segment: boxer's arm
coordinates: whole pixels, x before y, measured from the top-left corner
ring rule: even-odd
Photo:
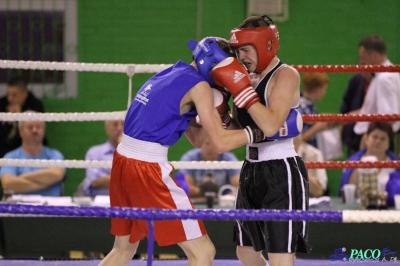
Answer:
[[[229,98],[229,94],[225,89],[221,88],[212,88],[213,95],[214,101],[214,106],[217,110],[220,116],[222,124],[224,128],[228,128],[231,123],[231,116],[229,115],[230,107],[228,104]],[[196,122],[200,125],[201,125],[201,121],[198,115],[196,118]]]
[[[272,137],[278,132],[286,120],[293,106],[297,104],[300,96],[300,77],[298,73],[293,67],[286,66],[279,69],[274,75],[274,82],[273,86],[269,87],[270,94],[268,96],[268,107],[261,104],[254,104],[252,108],[248,109],[248,111],[254,121],[267,137]]]
[[[197,123],[196,118],[193,118],[190,122],[188,128],[186,129],[185,134],[187,138],[192,145],[197,148],[201,148],[204,142],[207,138],[207,134],[206,133],[200,124]]]
[[[188,93],[189,97],[195,106],[202,123],[202,127],[211,143],[214,146],[217,153],[222,153],[237,148],[253,141],[257,141],[258,139],[259,133],[253,130],[225,130],[222,126],[220,117],[214,106],[214,102],[210,86],[205,82],[200,82],[193,87]]]
[[[231,115],[231,119],[232,117],[231,123],[229,127],[226,129],[242,129],[242,127],[238,121],[237,115],[236,108],[232,108]]]

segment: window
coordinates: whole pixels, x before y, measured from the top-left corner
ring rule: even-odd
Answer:
[[[2,0],[0,4],[0,44],[0,59],[6,60],[76,62],[77,58],[76,45],[77,47],[77,7],[76,0]],[[28,82],[28,87],[37,97],[62,98],[71,98],[77,96],[77,72],[67,71],[32,70],[12,69],[0,69],[0,95],[5,95],[6,91],[6,83],[7,79],[16,74],[23,76]]]

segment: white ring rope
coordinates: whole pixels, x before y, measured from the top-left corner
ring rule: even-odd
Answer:
[[[384,211],[380,211],[370,210],[366,211],[354,210],[344,210],[342,211],[343,217],[343,223],[400,223],[400,211],[390,211],[392,210]]]
[[[125,119],[126,111],[115,111],[113,112],[100,112],[64,113],[10,113],[0,112],[0,121],[94,121],[117,120],[121,120]]]
[[[0,166],[14,166],[23,167],[27,166],[32,167],[52,167],[75,168],[111,168],[112,163],[111,161],[81,160],[50,160],[28,159],[0,159]],[[241,169],[243,162],[244,161],[186,161],[188,162],[181,161],[173,161],[169,162],[174,166],[175,169]]]
[[[86,63],[64,62],[36,61],[29,61],[7,60],[0,60],[0,68],[17,69],[49,70],[66,71],[80,71],[103,72],[109,72],[126,73],[129,75],[133,74],[132,71],[136,74],[137,73],[156,73],[169,67],[173,64],[116,64],[94,63]]]

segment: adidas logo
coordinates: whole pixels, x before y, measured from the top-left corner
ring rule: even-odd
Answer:
[[[235,32],[231,37],[229,41],[229,43],[238,43],[238,41],[236,37]]]
[[[240,81],[244,76],[245,78],[245,74],[242,73],[238,71],[235,71],[234,78],[234,83],[236,83]]]

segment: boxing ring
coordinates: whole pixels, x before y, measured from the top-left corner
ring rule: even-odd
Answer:
[[[154,250],[154,221],[161,220],[188,219],[200,219],[206,221],[232,221],[237,219],[246,220],[281,220],[306,221],[320,223],[354,224],[359,223],[377,223],[382,226],[400,223],[400,211],[388,210],[311,210],[307,211],[265,210],[198,209],[194,210],[175,210],[128,208],[118,208],[87,206],[41,206],[21,204],[13,204],[5,202],[0,204],[0,217],[46,217],[73,218],[84,217],[92,219],[97,218],[123,218],[147,220],[149,227],[149,235],[147,243],[147,259],[132,260],[128,265],[186,265],[187,260],[153,260]],[[171,65],[149,65],[99,64],[23,61],[0,60],[0,68],[70,71],[85,71],[126,73],[129,79],[128,90],[128,107],[132,99],[132,78],[134,74],[143,73],[155,73]],[[38,120],[50,122],[78,121],[101,121],[115,119],[124,119],[125,111],[113,112],[67,113],[0,113],[0,121],[25,121]],[[69,168],[111,168],[111,161],[51,160],[32,160],[0,159],[0,166],[64,167]],[[333,122],[379,121],[400,121],[400,114],[377,114],[375,115],[303,115],[304,122],[328,121]],[[347,72],[400,72],[400,66],[328,66],[293,66],[300,72],[328,72],[332,73]],[[393,168],[400,167],[400,161],[368,162],[355,161],[349,162],[327,161],[325,162],[305,162],[308,168],[340,169],[345,168]],[[177,169],[222,169],[241,168],[242,162],[183,162],[175,161],[170,163]],[[6,258],[0,261],[0,265],[97,265],[100,261],[92,260],[47,261],[41,260],[10,260]],[[344,249],[340,256],[331,257],[327,260],[296,259],[295,265],[340,265],[344,262],[348,265],[362,265],[368,261],[362,260],[351,260]],[[213,265],[241,265],[238,260],[217,259]],[[381,256],[372,263],[380,265],[400,265],[399,261],[381,261],[386,256]],[[393,251],[400,255],[400,249],[391,251],[394,259]]]

